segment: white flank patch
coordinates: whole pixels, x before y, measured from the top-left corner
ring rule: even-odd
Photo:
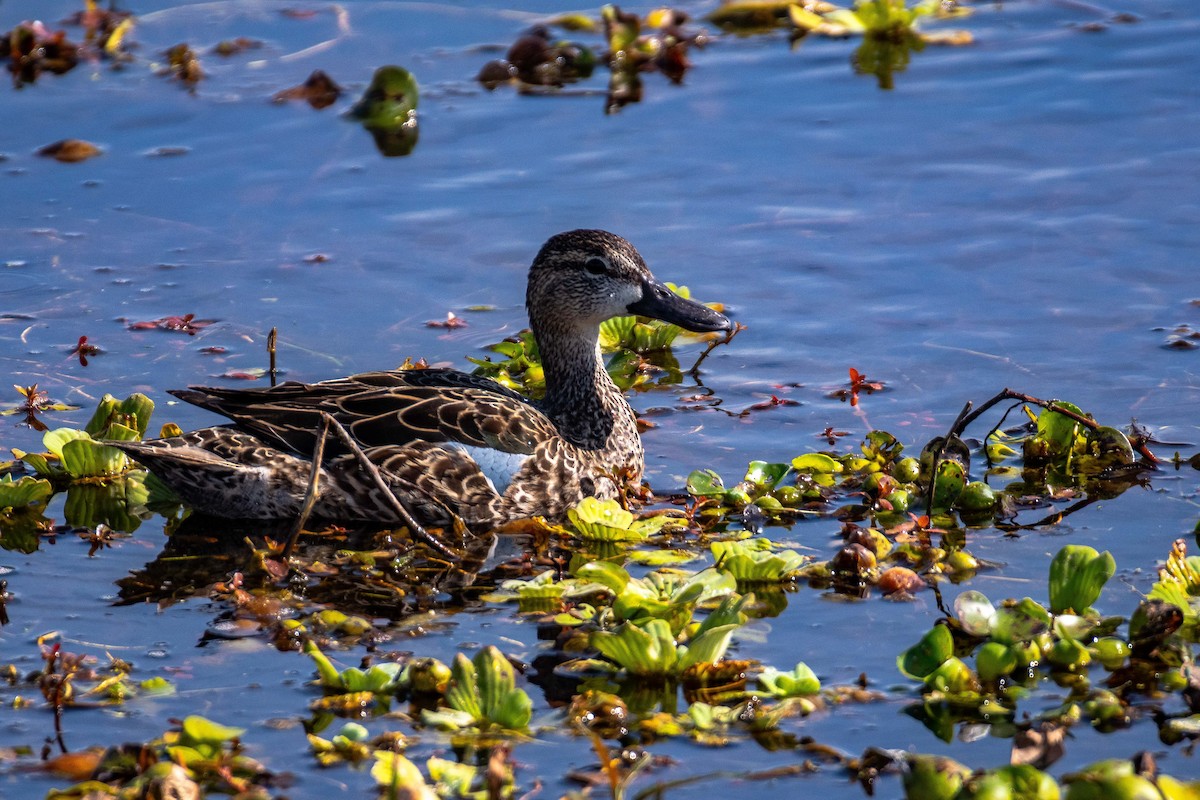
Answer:
[[[448,442],[445,446],[463,451],[476,463],[485,477],[499,495],[504,495],[516,474],[530,455],[507,453],[490,448],[474,446],[455,442]]]

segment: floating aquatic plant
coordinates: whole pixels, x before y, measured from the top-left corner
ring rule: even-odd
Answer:
[[[790,579],[806,561],[805,557],[793,550],[772,551],[769,540],[753,539],[742,541],[720,541],[712,543],[711,548],[718,569],[731,575],[740,584],[767,583],[778,583]]]
[[[447,704],[454,714],[444,710],[422,712],[425,722],[434,726],[454,728],[471,726],[496,727],[510,731],[522,731],[527,728],[532,715],[532,702],[527,693],[516,687],[514,670],[508,659],[494,645],[481,649],[472,660],[458,653],[451,668],[451,680],[445,694]]]
[[[326,739],[311,733],[307,734],[309,745],[318,763],[324,768],[343,762],[355,764],[362,763],[371,757],[375,751],[369,745],[367,741],[369,733],[365,727],[357,723],[347,721],[334,737]]]
[[[820,690],[820,682],[816,675],[805,663],[801,662],[790,672],[784,672],[772,667],[767,667],[756,677],[760,687],[774,698],[781,699],[816,695]]]
[[[625,621],[613,631],[595,631],[590,638],[592,647],[631,675],[646,678],[665,678],[678,676],[691,667],[716,662],[723,656],[737,624],[730,624],[712,627],[690,640],[687,645],[677,644],[668,623],[661,619],[649,619],[640,625]]]
[[[417,110],[419,91],[416,80],[408,70],[396,65],[385,65],[376,70],[366,91],[348,113],[350,117],[357,119],[372,136],[380,153],[389,157],[409,155],[415,147],[419,138]]]
[[[1049,609],[1054,614],[1072,613],[1083,615],[1091,610],[1091,606],[1099,597],[1106,582],[1115,572],[1115,561],[1110,552],[1098,553],[1094,548],[1084,545],[1066,545],[1058,551],[1051,563],[1049,575]]]
[[[31,476],[24,476],[15,482],[10,473],[0,478],[0,509],[13,509],[43,502],[53,494],[53,487],[49,481]]]
[[[641,622],[652,618],[666,621],[675,636],[691,623],[698,605],[719,598],[726,598],[733,593],[736,585],[731,576],[711,568],[694,574],[675,571],[655,571],[640,579],[632,578],[623,568],[609,562],[595,561],[582,566],[576,573],[580,580],[601,584],[613,593],[611,612],[616,622]]]
[[[432,787],[428,785],[417,766],[401,753],[380,750],[374,752],[375,763],[371,770],[371,776],[381,788],[382,796],[391,800],[438,800],[438,795]]]
[[[408,686],[408,676],[404,674],[402,665],[394,662],[373,665],[365,670],[354,667],[338,670],[316,644],[309,640],[304,647],[304,652],[312,658],[317,669],[320,686],[329,692],[338,694],[365,693],[383,696],[397,694]]]
[[[154,406],[153,401],[141,394],[134,394],[121,401],[108,394],[103,397],[91,419],[82,430],[61,428],[44,433],[43,442],[49,453],[37,454],[14,450],[14,454],[40,475],[53,478],[85,479],[119,475],[129,468],[129,461],[120,450],[103,444],[102,440],[132,441],[140,439],[145,434]]]
[[[1186,543],[1181,539],[1175,541],[1164,564],[1159,571],[1158,580],[1153,586],[1147,596],[1150,600],[1159,600],[1170,604],[1179,609],[1182,616],[1181,623],[1181,632],[1192,641],[1200,641],[1200,556],[1187,556]]]
[[[660,516],[638,519],[614,500],[599,500],[593,497],[587,497],[567,512],[568,519],[581,538],[588,540],[615,542],[622,541],[640,541],[657,532],[670,521],[670,517]]]

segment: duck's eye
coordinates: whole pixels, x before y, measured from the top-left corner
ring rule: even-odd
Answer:
[[[608,264],[604,259],[597,257],[592,257],[587,259],[584,265],[585,270],[592,274],[599,275],[606,273],[608,268]]]

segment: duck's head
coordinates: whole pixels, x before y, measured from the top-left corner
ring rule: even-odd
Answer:
[[[527,292],[527,307],[534,330],[593,334],[600,323],[612,317],[634,314],[655,318],[695,332],[729,331],[733,324],[723,315],[705,306],[678,296],[654,277],[635,248],[620,236],[602,230],[576,230],[552,236],[540,250],[530,269]]]

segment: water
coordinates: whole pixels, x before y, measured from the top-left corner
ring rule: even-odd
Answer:
[[[606,227],[634,241],[660,278],[689,284],[697,298],[724,301],[748,330],[706,361],[702,379],[727,409],[739,410],[775,394],[801,403],[740,417],[679,408],[695,386],[636,395],[635,406],[660,411],[645,439],[651,485],[676,489],[691,469],[710,466],[735,481],[749,459],[785,460],[821,445],[825,426],[850,431],[839,446],[850,449],[870,427],[888,429],[912,447],[945,430],[966,400],[984,401],[1002,387],[1071,400],[1112,425],[1134,417],[1190,454],[1197,439],[1198,351],[1165,349],[1166,327],[1198,324],[1200,175],[1200,15],[1180,0],[1097,9],[1082,3],[1024,2],[978,6],[973,17],[939,26],[969,28],[977,43],[967,48],[926,48],[885,92],[848,64],[856,42],[814,39],[791,51],[784,35],[713,38],[679,88],[649,74],[643,102],[604,116],[602,75],[554,99],[482,90],[472,76],[551,5],[345,2],[342,22],[323,4],[310,19],[284,18],[277,3],[139,4],[137,62],[116,73],[101,62],[0,95],[5,125],[0,154],[0,359],[10,383],[39,386],[86,409],[49,420],[79,426],[100,394],[146,391],[158,404],[155,423],[210,424],[208,413],[170,401],[164,390],[265,364],[264,333],[278,325],[286,377],[309,380],[397,364],[409,355],[452,364],[524,326],[524,270],[546,236],[573,227]],[[343,768],[320,772],[301,754],[311,664],[260,639],[201,640],[225,605],[196,599],[164,607],[111,605],[117,581],[163,549],[160,520],[93,556],[71,535],[27,555],[0,551],[15,598],[0,637],[0,661],[36,668],[35,636],[58,629],[70,649],[131,659],[140,677],[171,675],[180,693],[111,710],[73,711],[66,718],[70,746],[150,739],[187,712],[246,727],[253,756],[297,776],[290,797],[319,797],[347,784],[362,795],[371,779]],[[1099,608],[1128,616],[1172,542],[1196,523],[1197,473],[1167,469],[1153,483],[1016,538],[988,529],[971,532],[971,551],[1002,565],[969,584],[993,597],[1043,595],[1047,558],[1067,541],[1113,550],[1120,569]],[[913,603],[847,602],[801,587],[779,618],[753,623],[737,653],[785,668],[803,659],[831,686],[867,673],[879,689],[905,685],[893,661],[939,615],[928,592]],[[995,738],[946,746],[899,710],[913,698],[907,687],[875,705],[845,706],[784,727],[857,754],[866,745],[948,753],[978,768],[1006,763],[1009,741]],[[422,84],[420,141],[410,158],[382,159],[363,130],[338,116],[384,62],[409,66]],[[464,643],[494,643],[527,660],[538,652],[529,630],[501,608],[449,616],[447,627],[393,646],[447,659]],[[1101,757],[1155,748],[1165,771],[1194,778],[1200,769],[1182,747],[1162,748],[1148,719],[1110,737],[1079,730],[1056,774]],[[228,59],[201,53],[209,77],[192,93],[147,68],[169,46],[185,40],[200,50],[234,35],[262,39],[263,47]],[[748,742],[714,752],[678,740],[652,748],[681,762],[653,778],[793,762]],[[554,734],[516,750],[526,789],[536,773],[561,795],[565,765],[588,767],[594,759],[586,742]],[[268,102],[272,93],[300,82],[321,68],[348,89],[338,106],[324,111]],[[800,789],[849,798],[860,793],[832,768],[815,777],[722,785],[733,797]],[[41,743],[53,730],[47,710],[0,713],[0,746]],[[34,149],[66,136],[94,141],[105,154],[78,165],[34,157]],[[129,322],[187,313],[218,321],[195,336],[125,329]],[[889,386],[856,410],[826,395],[844,384],[850,366]],[[0,764],[5,797],[38,797],[64,782]],[[828,520],[768,532],[827,556],[838,527]],[[40,436],[3,416],[0,444],[40,450]],[[66,353],[82,334],[106,350],[84,369]],[[451,332],[424,326],[453,310],[471,325]],[[76,3],[40,3],[42,19],[60,20]],[[0,24],[6,31],[31,11],[4,5]],[[1137,15],[1131,24],[1110,21],[1116,11]],[[537,715],[555,720],[534,690]],[[712,4],[683,4],[698,17]]]

